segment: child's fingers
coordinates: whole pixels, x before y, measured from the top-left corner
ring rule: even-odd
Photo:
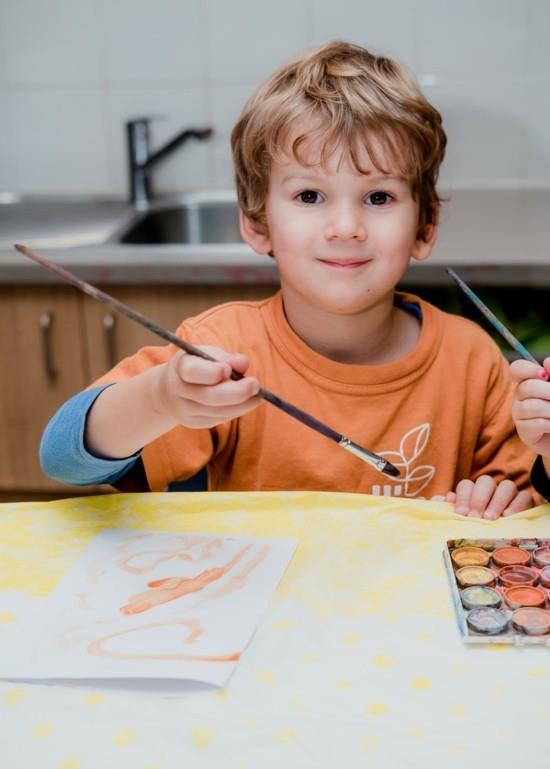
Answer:
[[[494,520],[500,517],[510,506],[517,497],[518,493],[516,485],[513,481],[506,479],[498,484],[484,512],[483,517],[490,520]]]
[[[208,428],[242,416],[258,406],[262,399],[257,396],[260,386],[256,378],[244,376],[235,380],[230,378],[232,369],[246,371],[248,364],[247,355],[232,355],[218,348],[208,347],[200,348],[219,360],[209,360],[193,355],[178,351],[162,370],[158,382],[158,388],[153,397],[159,411],[169,414],[182,425],[194,428]]]
[[[534,401],[530,406],[528,401],[514,403],[512,413],[518,431],[522,440],[538,440],[542,437],[550,433],[550,402]]]
[[[539,398],[530,398],[523,400],[518,400],[513,404],[512,411],[513,418],[518,421],[527,423],[531,422],[533,429],[538,429],[542,433],[547,432],[550,425],[550,399],[547,400]]]
[[[513,361],[510,365],[510,373],[513,379],[518,383],[528,379],[534,379],[538,378],[542,380],[544,374],[544,380],[550,372],[550,367],[548,370],[540,365],[531,361],[523,359]]]
[[[182,410],[181,423],[188,427],[195,428],[209,428],[232,420],[243,416],[258,406],[261,400],[257,398],[251,398],[245,402],[235,405],[212,408],[193,402],[186,402],[185,406]]]
[[[516,388],[516,392],[515,396],[518,401],[525,401],[529,399],[535,399],[550,404],[550,382],[539,380],[529,379],[521,382]]]
[[[474,485],[473,481],[466,479],[464,479],[457,484],[455,495],[455,512],[460,515],[467,516],[470,509],[470,499],[473,491]]]
[[[259,387],[258,381],[252,377],[246,377],[241,380],[236,381],[228,379],[213,385],[191,384],[187,382],[181,382],[177,393],[180,398],[195,404],[202,408],[203,413],[213,412],[215,409],[240,405],[257,395]]]
[[[518,434],[523,443],[535,453],[539,453],[545,456],[550,455],[550,418],[536,418],[518,419],[514,411],[514,417]]]
[[[503,516],[506,517],[523,511],[533,507],[534,501],[532,495],[526,491],[520,491],[511,503],[503,512]]]
[[[205,385],[213,385],[230,378],[232,369],[240,373],[244,373],[248,367],[249,362],[247,356],[243,354],[230,354],[219,348],[204,346],[199,348],[216,360],[212,361],[207,360],[195,355],[183,353],[177,357],[176,365],[177,373],[184,382]]]
[[[472,517],[482,517],[492,498],[496,488],[496,483],[494,479],[486,474],[476,479],[471,494],[469,502],[469,512],[466,514]]]
[[[533,503],[531,495],[527,491],[518,492],[516,485],[513,481],[506,479],[497,485],[493,478],[487,475],[482,475],[474,482],[465,478],[457,484],[455,498],[455,512],[460,515],[494,520],[502,515],[510,515],[530,508]],[[452,502],[453,492],[449,492],[446,496],[446,501]]]

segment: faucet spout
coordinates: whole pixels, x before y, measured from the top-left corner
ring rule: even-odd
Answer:
[[[153,196],[151,173],[152,169],[190,139],[205,140],[211,137],[213,129],[209,127],[184,129],[154,153],[150,152],[150,118],[140,118],[126,122],[129,171],[130,193],[130,200],[137,209],[146,209]]]
[[[201,129],[186,129],[182,131],[155,152],[149,156],[143,166],[146,171],[148,171],[169,155],[180,146],[187,142],[190,139],[204,140],[210,138],[213,132],[212,128],[209,127]]]

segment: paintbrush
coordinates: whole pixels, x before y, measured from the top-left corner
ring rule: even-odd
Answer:
[[[518,352],[520,356],[539,365],[539,362],[510,331],[494,314],[455,271],[451,268],[447,268],[447,272],[493,326],[510,345],[514,349]]]
[[[32,251],[24,245],[16,244],[15,248],[22,254],[28,257],[47,269],[56,273],[69,283],[88,295],[141,325],[162,338],[188,353],[211,361],[218,362],[213,357],[175,335],[171,332],[115,298],[77,277],[69,271]],[[386,475],[396,477],[400,475],[398,468],[382,457],[360,446],[323,423],[311,415],[266,389],[261,387],[256,395],[337,444]],[[231,380],[239,380],[243,378],[243,374],[232,370]]]

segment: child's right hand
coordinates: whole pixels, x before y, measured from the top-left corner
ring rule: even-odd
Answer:
[[[231,380],[231,368],[243,374],[249,366],[248,356],[241,354],[232,355],[217,348],[205,346],[200,348],[218,360],[210,361],[178,351],[167,363],[156,365],[139,374],[105,388],[96,399],[87,415],[84,439],[86,449],[99,457],[116,459],[129,457],[149,443],[180,424],[191,428],[209,428],[243,415],[255,408],[262,400],[258,397],[259,383],[253,376],[236,381]]]
[[[154,398],[157,408],[174,419],[178,423],[191,428],[209,428],[243,415],[257,407],[262,400],[256,396],[261,385],[255,377],[248,377],[235,381],[231,379],[231,369],[244,374],[249,365],[249,358],[244,354],[230,354],[218,348],[207,346],[198,347],[217,360],[211,361],[180,351],[168,362],[161,367],[155,386]]]
[[[523,443],[535,453],[547,458],[550,457],[550,381],[541,377],[541,365],[523,359],[514,361],[510,367],[511,376],[517,383],[512,409],[512,416],[519,436]],[[550,356],[543,361],[543,368],[550,377]]]

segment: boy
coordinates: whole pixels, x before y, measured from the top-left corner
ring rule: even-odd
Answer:
[[[527,469],[534,459],[516,436],[511,418],[512,385],[506,363],[488,336],[471,322],[443,313],[416,297],[394,292],[411,259],[426,260],[436,240],[439,206],[435,185],[446,142],[439,113],[428,103],[410,74],[394,61],[338,41],[296,58],[271,76],[248,101],[231,135],[243,239],[258,253],[273,256],[280,272],[281,292],[262,302],[236,302],[216,307],[181,324],[177,333],[220,360],[215,364],[168,347],[143,348],[63,406],[45,431],[41,457],[45,472],[73,485],[107,481],[123,489],[164,489],[171,481],[185,479],[207,465],[210,490],[316,489],[455,500],[457,513],[493,518],[531,507]],[[402,477],[391,480],[257,398],[259,382],[400,467]],[[231,368],[248,375],[238,382],[229,379]]]
[[[526,446],[539,455],[533,467],[531,475],[532,484],[539,494],[550,501],[550,381],[541,377],[541,369],[536,364],[526,360],[516,360],[511,365],[511,374],[517,385],[513,404],[512,413],[518,434]],[[550,376],[550,356],[543,361],[543,370]]]

